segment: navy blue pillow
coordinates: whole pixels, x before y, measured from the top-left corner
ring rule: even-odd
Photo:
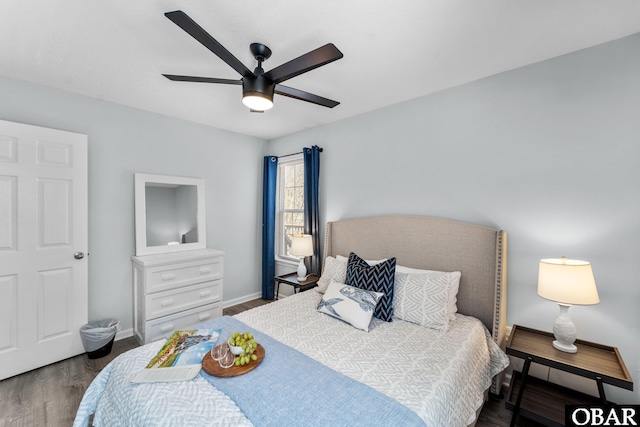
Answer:
[[[347,266],[345,283],[354,287],[370,291],[381,292],[384,294],[381,298],[376,307],[373,316],[388,322],[392,321],[394,280],[396,263],[396,257],[392,258],[372,266],[353,252],[349,256]]]

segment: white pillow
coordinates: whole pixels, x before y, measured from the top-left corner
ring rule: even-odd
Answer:
[[[317,308],[319,312],[324,313],[337,318],[346,322],[357,328],[367,332],[376,306],[383,293],[356,288],[336,281],[332,279],[326,291]]]
[[[446,273],[442,272],[420,273],[401,273],[395,273],[395,284],[393,306],[393,317],[437,330],[447,331],[449,324],[448,302],[449,280]]]
[[[459,288],[459,283],[461,278],[461,274],[459,271],[449,272],[442,272],[429,270],[416,269],[398,265],[396,267],[396,275],[399,273],[421,273],[425,274],[430,273],[444,273],[448,281],[449,290],[447,300],[448,298],[448,314],[450,320],[454,320],[457,312],[457,295]]]
[[[454,320],[457,312],[457,294],[459,290],[459,285],[461,277],[461,272],[457,271],[449,272],[442,272],[431,270],[411,268],[399,265],[396,265],[395,273],[422,273],[426,274],[431,273],[443,273],[447,276],[449,286],[447,298],[448,306],[447,312],[450,320]],[[318,282],[318,287],[314,288],[318,293],[324,293],[329,283],[331,278],[335,278],[337,282],[344,283],[346,276],[346,269],[348,258],[337,254],[336,257],[326,257],[323,275]],[[365,260],[369,265],[373,265],[386,261],[386,258],[381,260]],[[394,300],[397,298],[394,293]],[[329,263],[326,262],[330,259]]]
[[[332,257],[325,258],[322,274],[317,283],[318,287],[314,288],[318,293],[324,293],[332,279],[340,283],[344,283],[346,278],[347,260],[346,258],[340,260]]]

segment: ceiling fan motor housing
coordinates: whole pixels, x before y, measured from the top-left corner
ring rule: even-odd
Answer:
[[[272,101],[273,100],[275,85],[272,81],[266,78],[261,75],[254,77],[251,76],[247,77],[243,77],[243,97],[250,96],[256,96],[268,99]]]

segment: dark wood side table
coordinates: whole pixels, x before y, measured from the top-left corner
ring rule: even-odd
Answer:
[[[279,287],[280,283],[284,283],[290,285],[294,287],[294,294],[298,291],[305,291],[312,288],[316,287],[320,276],[313,274],[309,274],[305,280],[301,281],[298,280],[296,272],[292,273],[286,274],[274,278],[276,283],[275,296],[278,300]]]
[[[525,327],[514,325],[506,347],[506,353],[524,360],[523,373],[513,372],[508,396],[505,403],[507,408],[513,410],[511,425],[513,427],[520,412],[524,415],[546,425],[563,427],[565,404],[607,404],[603,384],[605,383],[633,391],[632,379],[617,348],[576,339],[575,345],[579,348],[576,353],[568,353],[557,350],[552,346],[553,334]],[[588,395],[532,377],[527,377],[532,362],[577,375],[595,380],[599,391],[599,398]]]

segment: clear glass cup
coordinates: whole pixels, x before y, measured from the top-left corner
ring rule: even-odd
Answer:
[[[212,359],[218,361],[224,357],[229,353],[230,353],[228,344],[226,342],[222,342],[222,343],[218,345],[213,347],[210,352]]]
[[[218,360],[220,367],[225,368],[225,369],[234,366],[235,359],[235,355],[229,350],[228,344],[223,344],[221,345],[226,347],[226,349],[225,354],[219,359]]]
[[[219,341],[220,335],[218,332],[213,332],[211,336],[210,337],[209,342],[212,342],[214,347]]]

